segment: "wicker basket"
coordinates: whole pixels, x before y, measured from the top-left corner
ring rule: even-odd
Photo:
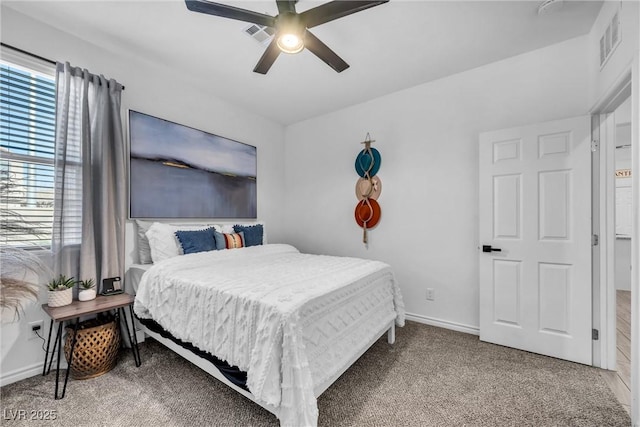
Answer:
[[[106,320],[94,319],[82,322],[79,326],[77,341],[74,350],[71,372],[74,379],[87,379],[99,376],[109,371],[115,367],[120,344],[120,332],[116,321],[111,317]],[[64,348],[65,357],[68,363],[74,332],[73,327],[69,326],[65,328],[67,332]]]

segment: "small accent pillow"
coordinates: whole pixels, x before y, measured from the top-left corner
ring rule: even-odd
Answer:
[[[222,250],[226,249],[226,240],[224,234],[225,233],[220,232],[216,229],[214,229],[214,238],[217,250]]]
[[[212,227],[201,230],[179,230],[175,232],[175,234],[182,248],[184,254],[188,254],[216,250],[216,244],[214,236],[214,228]]]
[[[249,225],[241,225],[237,224],[232,227],[236,233],[244,232],[244,242],[246,247],[261,245],[263,244],[263,224]]]
[[[244,247],[244,237],[243,233],[224,233],[223,235],[225,239],[225,243],[226,249],[240,248]]]

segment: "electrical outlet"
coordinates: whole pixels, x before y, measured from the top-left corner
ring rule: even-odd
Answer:
[[[433,288],[427,288],[426,295],[426,299],[430,301],[434,301],[435,297],[435,292]]]
[[[44,321],[40,320],[38,321],[30,322],[28,325],[28,329],[30,334],[28,340],[38,339],[38,334],[37,336],[36,331],[42,338],[43,334],[43,322]]]

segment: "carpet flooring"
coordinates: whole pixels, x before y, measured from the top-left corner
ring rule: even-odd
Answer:
[[[482,342],[475,336],[410,322],[403,328],[397,328],[396,345],[388,346],[385,336],[360,358],[342,377],[319,398],[319,425],[327,426],[630,426],[630,418],[599,375],[598,369]],[[150,340],[140,345],[142,366],[136,369],[130,351],[123,351],[115,369],[101,377],[80,381],[70,380],[65,398],[56,402],[53,398],[55,371],[45,377],[37,376],[1,388],[2,425],[105,426],[278,426],[277,418],[230,389],[155,341]],[[17,410],[57,411],[57,419],[52,421],[11,420]]]

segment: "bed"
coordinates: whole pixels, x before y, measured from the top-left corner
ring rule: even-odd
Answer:
[[[390,344],[395,340],[395,325],[404,326],[404,309],[399,289],[389,266],[381,262],[352,258],[303,254],[290,245],[270,244],[237,249],[203,252],[170,258],[153,265],[132,269],[126,274],[134,281],[139,278],[134,309],[146,333],[277,416],[283,426],[317,426],[318,411],[316,399],[375,342],[387,332]],[[221,372],[208,355],[246,374],[246,383],[238,383]]]

